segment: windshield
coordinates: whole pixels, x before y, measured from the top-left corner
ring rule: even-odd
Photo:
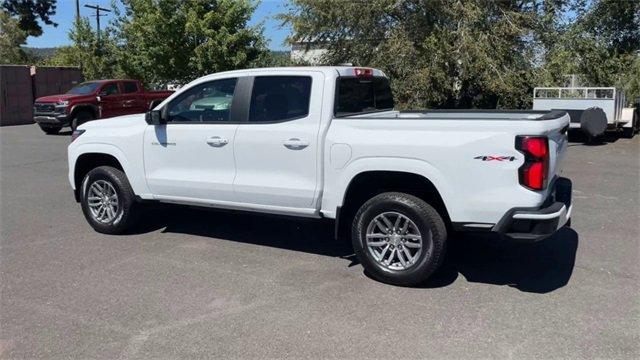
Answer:
[[[67,93],[68,94],[82,95],[86,95],[94,93],[99,86],[101,84],[98,82],[86,82],[78,85],[69,90]]]

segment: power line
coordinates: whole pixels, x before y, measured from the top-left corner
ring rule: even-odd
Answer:
[[[84,7],[95,9],[95,14],[97,26],[97,43],[99,48],[100,46],[100,17],[103,16],[107,16],[104,14],[99,13],[102,12],[111,12],[111,10],[104,8],[103,8],[98,5],[89,5],[85,4]]]

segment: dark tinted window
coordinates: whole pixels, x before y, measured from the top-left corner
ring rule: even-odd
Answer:
[[[251,99],[249,122],[260,122],[281,121],[304,117],[308,115],[311,86],[312,81],[311,77],[303,76],[265,76],[261,77],[255,77]]]
[[[101,89],[101,93],[103,93],[106,95],[115,95],[119,93],[117,83],[111,83],[106,85]]]
[[[231,106],[235,90],[237,79],[228,79],[212,81],[197,85],[187,90],[181,94],[169,104],[168,112],[169,116],[169,121],[184,122],[229,121]]]
[[[123,85],[124,93],[134,93],[138,91],[137,83],[135,82],[123,82]]]
[[[83,95],[92,94],[96,91],[100,84],[99,82],[86,82],[75,86],[68,91],[67,94]]]
[[[340,116],[351,115],[359,113],[394,109],[394,104],[393,99],[388,79],[380,77],[376,77],[368,79],[363,79],[347,77],[339,78],[337,102],[335,108],[335,115]]]

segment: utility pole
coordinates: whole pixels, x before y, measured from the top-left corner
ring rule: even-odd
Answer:
[[[85,3],[84,7],[95,9],[96,13],[95,14],[97,26],[97,44],[99,49],[100,47],[100,17],[103,16],[107,16],[99,13],[102,11],[105,12],[111,12],[111,10],[103,8],[97,5],[86,5]]]
[[[76,7],[76,23],[79,23],[80,21],[80,5],[79,0],[77,0],[75,1]]]

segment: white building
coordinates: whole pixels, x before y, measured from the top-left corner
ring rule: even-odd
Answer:
[[[302,62],[306,63],[310,65],[322,65],[322,57],[326,54],[327,50],[324,46],[324,42],[319,42],[302,40],[298,42],[293,42],[290,54],[290,59],[295,62]]]

